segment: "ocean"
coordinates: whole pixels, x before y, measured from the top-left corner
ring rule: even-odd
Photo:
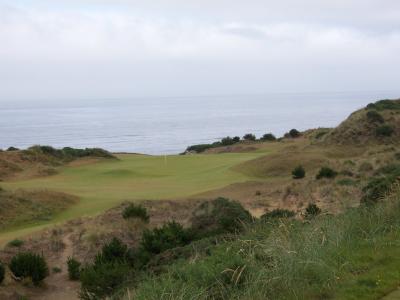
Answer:
[[[281,136],[290,129],[295,128],[301,130],[319,127],[335,127],[348,116],[351,112],[379,99],[400,97],[400,92],[380,92],[296,93],[288,93],[257,95],[145,98],[93,100],[15,101],[0,100],[0,149],[11,147],[25,148],[37,144],[58,147],[70,146],[79,148],[92,147],[99,147],[115,152],[130,152],[150,154],[173,154],[183,152],[188,145],[214,142],[226,136],[242,136],[247,133],[255,133],[258,137],[265,133],[271,132],[277,136]]]

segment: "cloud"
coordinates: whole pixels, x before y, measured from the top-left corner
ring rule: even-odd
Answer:
[[[400,5],[398,1],[385,0],[385,6],[378,0],[330,1],[245,1],[206,0],[201,2],[170,0],[141,1],[72,0],[68,1],[48,1],[22,2],[6,1],[0,8],[0,86],[0,98],[37,96],[42,97],[52,97],[60,93],[73,97],[81,95],[94,96],[115,94],[126,96],[161,94],[206,94],[210,91],[220,93],[243,92],[267,92],[273,89],[309,90],[318,89],[360,89],[365,85],[368,89],[397,88],[394,78],[400,65]],[[376,72],[386,72],[378,77]],[[92,82],[97,77],[98,86]],[[317,82],[319,86],[313,86],[311,82]],[[22,91],[19,86],[27,87]]]

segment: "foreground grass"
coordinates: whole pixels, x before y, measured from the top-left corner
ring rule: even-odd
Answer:
[[[352,209],[338,216],[320,216],[309,222],[291,221],[283,221],[271,223],[258,223],[249,227],[245,234],[237,236],[233,241],[227,241],[208,246],[207,250],[202,252],[192,244],[192,256],[190,260],[181,259],[166,268],[161,275],[149,276],[137,283],[135,288],[125,295],[125,299],[348,299],[379,299],[391,291],[396,289],[400,282],[400,207],[398,193],[382,205],[371,208]]]
[[[5,189],[47,189],[72,194],[80,197],[79,203],[59,214],[52,220],[32,222],[18,228],[12,228],[0,234],[0,242],[6,238],[12,237],[31,232],[30,228],[47,224],[51,224],[86,215],[93,215],[115,206],[125,200],[164,199],[177,199],[192,196],[210,190],[222,187],[235,182],[246,181],[252,177],[232,170],[232,167],[245,161],[253,159],[261,155],[265,155],[265,151],[255,153],[241,153],[206,155],[194,155],[182,156],[178,155],[166,156],[152,156],[128,154],[118,155],[119,160],[105,161],[100,163],[71,167],[63,167],[58,175],[27,180],[1,183]]]

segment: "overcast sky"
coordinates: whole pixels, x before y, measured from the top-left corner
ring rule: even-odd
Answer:
[[[273,0],[196,0],[31,0],[0,0],[0,100],[20,99],[109,98],[152,96],[189,96],[227,94],[256,94],[276,92],[351,91],[400,90],[400,0]]]

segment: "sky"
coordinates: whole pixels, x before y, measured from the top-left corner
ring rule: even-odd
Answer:
[[[400,0],[273,0],[200,0],[31,0],[0,0],[0,101],[36,99],[70,99],[189,96],[255,94],[289,92],[361,91],[399,90],[400,50]]]

